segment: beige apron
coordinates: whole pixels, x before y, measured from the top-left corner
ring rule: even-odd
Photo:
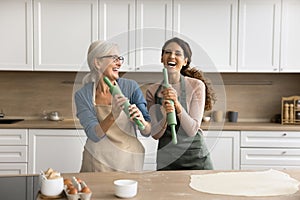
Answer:
[[[128,118],[124,112],[122,111],[120,115],[106,133],[106,136],[96,143],[88,139],[85,148],[83,155],[83,161],[81,170],[82,172],[87,171],[142,171],[143,167],[144,157],[144,147],[136,137],[135,130],[133,125]],[[102,121],[111,111],[111,105],[96,105],[97,115],[99,121]]]

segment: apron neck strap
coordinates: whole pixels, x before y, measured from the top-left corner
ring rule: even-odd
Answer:
[[[185,80],[183,75],[181,75],[180,78],[180,86],[181,94],[182,95],[178,96],[178,99],[181,104],[185,110],[187,110],[186,97],[186,91],[185,84]],[[157,104],[161,104],[161,99],[163,98],[158,97],[158,93],[161,89],[162,88],[163,80],[162,82],[159,86],[155,93],[155,103]]]

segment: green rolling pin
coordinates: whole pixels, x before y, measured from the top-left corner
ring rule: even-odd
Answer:
[[[119,87],[116,86],[112,84],[110,80],[109,80],[105,75],[103,79],[104,81],[107,85],[108,85],[110,89],[110,93],[114,96],[117,94],[119,94],[123,96],[124,96],[119,88]],[[125,112],[128,117],[130,117],[129,114],[129,108],[130,104],[128,99],[123,105],[124,107],[123,111]],[[139,128],[140,130],[144,130],[145,128],[145,127],[141,121],[139,119],[135,118],[134,117],[134,121]]]
[[[176,130],[175,128],[177,124],[175,109],[174,111],[167,114],[167,122],[170,127],[171,127],[172,139],[173,144],[177,144],[177,139]],[[170,86],[168,80],[168,73],[166,68],[163,68],[164,80],[163,87],[165,88],[169,88]],[[174,106],[174,102],[171,100],[169,100],[172,105]]]

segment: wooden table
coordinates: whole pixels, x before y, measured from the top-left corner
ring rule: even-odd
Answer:
[[[218,171],[159,171],[157,172],[129,173],[116,172],[102,173],[89,173],[67,174],[61,175],[65,178],[70,178],[73,176],[77,177],[85,181],[92,191],[92,200],[104,199],[107,200],[113,200],[120,199],[114,196],[114,192],[113,181],[117,179],[133,179],[138,181],[138,192],[137,196],[130,199],[135,200],[201,200],[205,199],[214,200],[260,200],[300,200],[300,191],[292,195],[287,195],[271,197],[249,197],[237,196],[217,195],[204,193],[194,190],[189,186],[190,180],[190,175],[197,174],[215,173]],[[294,171],[290,170],[288,171],[284,171],[294,178],[300,181],[300,170]],[[231,181],[229,180],[223,184],[227,184]]]

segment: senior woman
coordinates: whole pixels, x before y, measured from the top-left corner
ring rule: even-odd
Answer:
[[[136,81],[119,77],[119,70],[124,61],[123,57],[119,55],[119,49],[117,44],[106,41],[94,41],[90,46],[88,50],[87,60],[91,72],[85,76],[83,80],[84,86],[75,93],[75,101],[78,118],[85,131],[88,138],[84,148],[81,172],[116,171],[140,171],[143,169],[144,155],[144,148],[137,138],[137,127],[134,123],[134,118],[138,119],[146,127],[140,131],[142,135],[149,136],[151,131],[150,116],[146,108],[146,101]],[[112,84],[120,88],[124,96],[119,94],[112,96],[108,86],[103,79],[104,75],[108,78]],[[128,99],[130,103],[129,110],[130,118],[123,110],[123,105]]]

